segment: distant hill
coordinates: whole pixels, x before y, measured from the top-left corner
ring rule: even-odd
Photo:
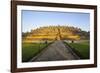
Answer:
[[[67,26],[49,26],[45,27],[41,27],[33,30],[30,31],[32,32],[23,33],[22,35],[24,43],[25,42],[32,42],[37,41],[48,40],[52,40],[50,41],[55,40],[76,40],[85,39],[89,39],[89,32],[84,31],[79,28]]]

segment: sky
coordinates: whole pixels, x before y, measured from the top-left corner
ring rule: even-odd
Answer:
[[[27,10],[22,10],[21,14],[22,16],[21,15],[22,23],[22,32],[29,32],[33,29],[34,29],[45,26],[52,26],[50,25],[55,26],[59,26],[57,25],[64,26],[62,25],[67,26],[72,26],[80,28],[85,31],[89,31],[90,27],[90,14],[89,13],[85,13],[71,12],[61,12],[47,11],[41,11]]]

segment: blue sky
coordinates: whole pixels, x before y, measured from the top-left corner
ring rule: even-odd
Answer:
[[[90,14],[88,13],[83,13],[69,12],[58,12],[48,11],[50,12],[44,11],[40,11],[26,10],[22,10],[22,32],[27,32],[28,30],[28,33],[31,29],[35,29],[40,27],[54,25],[54,26],[58,25],[71,26],[77,27],[83,29],[81,30],[89,31],[90,27],[89,29],[90,25]]]

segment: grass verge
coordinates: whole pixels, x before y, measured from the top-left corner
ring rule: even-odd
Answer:
[[[89,59],[90,54],[90,50],[89,43],[87,42],[83,42],[79,43],[66,43],[70,46],[68,47],[71,47],[74,52],[82,59]]]
[[[41,43],[22,43],[22,62],[28,62],[28,61],[39,53],[51,43],[46,44],[44,43],[39,44]]]

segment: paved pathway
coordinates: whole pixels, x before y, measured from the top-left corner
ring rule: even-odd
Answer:
[[[56,41],[50,45],[46,48],[39,54],[35,57],[32,57],[34,58],[30,61],[52,61],[65,60],[72,60],[79,59],[79,58],[67,45],[66,47],[62,41]]]

